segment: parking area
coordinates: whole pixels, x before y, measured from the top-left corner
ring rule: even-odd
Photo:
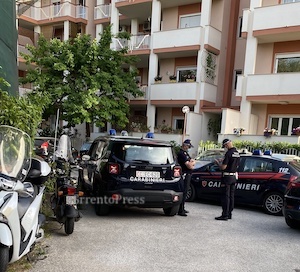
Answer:
[[[116,209],[107,217],[96,216],[92,206],[84,205],[82,211],[84,217],[75,224],[75,232],[67,237],[62,230],[54,229],[51,236],[44,241],[49,247],[47,258],[37,262],[31,271],[98,271],[106,272],[117,271],[127,272],[160,271],[206,271],[235,271],[292,272],[300,270],[299,245],[300,231],[291,229],[286,225],[283,217],[267,215],[260,209],[254,208],[237,207],[234,211],[232,220],[224,221],[217,221],[213,218],[221,214],[221,207],[212,203],[195,202],[187,204],[187,208],[190,212],[187,217],[174,216],[168,217],[164,215],[162,209],[140,209],[136,208],[124,209]]]

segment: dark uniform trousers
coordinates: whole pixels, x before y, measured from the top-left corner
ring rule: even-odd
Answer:
[[[221,200],[222,204],[222,216],[225,217],[230,217],[234,207],[234,196],[235,192],[236,176],[224,176],[222,177],[221,186],[221,190],[222,196]]]
[[[187,195],[188,190],[189,190],[191,178],[191,173],[187,173],[186,175],[185,173],[185,176],[183,180],[182,187],[183,194],[183,198],[179,208],[179,213],[184,212],[185,208],[185,202]]]

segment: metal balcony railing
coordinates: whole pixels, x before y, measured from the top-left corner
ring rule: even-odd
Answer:
[[[148,86],[146,85],[141,86],[139,87],[140,91],[144,92],[143,93],[143,96],[136,97],[132,96],[134,95],[128,94],[128,99],[131,100],[144,100],[148,98]]]
[[[107,4],[109,5],[99,5],[94,8],[94,17],[95,21],[97,19],[102,19],[111,17],[111,4]]]
[[[146,34],[148,35],[132,35],[130,40],[125,39],[115,38],[113,39],[114,49],[116,50],[120,50],[127,47],[129,51],[145,49],[149,49],[150,47],[150,35]]]
[[[23,13],[23,16],[29,17],[35,20],[41,20],[57,18],[65,16],[69,16],[75,18],[80,18],[87,19],[87,7],[80,5],[75,5],[68,2],[63,2],[65,3],[57,4],[52,4],[48,6],[38,7],[31,7]]]

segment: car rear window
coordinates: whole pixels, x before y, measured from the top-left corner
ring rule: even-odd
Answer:
[[[165,146],[151,146],[131,144],[123,144],[121,145],[115,145],[113,153],[119,159],[129,163],[134,162],[142,162],[153,164],[170,164],[174,163],[174,159],[171,147]]]
[[[288,163],[291,165],[295,170],[296,168],[297,173],[298,171],[300,175],[300,162],[298,161],[292,161]]]

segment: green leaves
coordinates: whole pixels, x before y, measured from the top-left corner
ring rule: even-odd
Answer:
[[[0,90],[0,102],[1,100],[0,108],[0,125],[8,125],[13,126],[22,130],[29,134],[31,136],[32,140],[36,134],[38,126],[42,119],[43,106],[41,104],[36,104],[32,101],[31,101],[29,97],[18,97],[10,96],[7,92]]]
[[[137,69],[128,69],[134,66],[137,60],[135,57],[127,56],[127,51],[115,51],[110,48],[112,40],[111,25],[104,30],[99,43],[88,35],[79,35],[74,38],[64,42],[57,39],[47,41],[43,36],[39,39],[37,48],[28,47],[31,54],[24,56],[28,64],[34,64],[36,68],[29,69],[25,79],[22,80],[23,83],[33,83],[35,87],[34,93],[45,97],[45,101],[49,108],[60,108],[62,113],[61,119],[67,121],[69,126],[86,122],[96,122],[97,125],[103,126],[105,122],[114,122],[114,125],[124,127],[128,121],[127,116],[129,111],[128,98],[130,94],[136,97],[142,95],[135,82],[135,77],[137,74]],[[122,38],[131,38],[128,34]]]

